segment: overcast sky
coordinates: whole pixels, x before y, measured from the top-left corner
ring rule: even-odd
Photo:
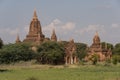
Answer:
[[[120,0],[0,0],[0,36],[4,42],[5,43],[11,43],[15,42],[16,36],[18,32],[19,35],[21,40],[25,39],[25,37],[28,33],[28,30],[31,19],[32,20],[34,9],[38,10],[37,11],[37,14],[42,26],[43,33],[46,37],[50,37],[51,35],[52,29],[55,28],[56,32],[57,35],[59,40],[69,40],[72,38],[77,42],[88,43],[86,44],[91,44],[92,42],[93,37],[96,31],[98,31],[101,41],[109,42],[110,43],[115,44],[120,42]]]

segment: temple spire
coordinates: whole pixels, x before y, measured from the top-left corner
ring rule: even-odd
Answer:
[[[39,20],[37,16],[36,10],[34,10],[33,18],[31,22],[30,23],[28,36],[27,34],[26,39],[24,39],[24,42],[29,42],[27,41],[32,42],[36,42],[38,38],[39,33],[41,35],[39,36],[41,40],[44,40],[45,37],[43,33],[42,35],[42,28]]]
[[[74,39],[72,37],[70,40],[71,43],[74,43]]]
[[[34,11],[33,19],[37,19],[37,17],[36,8]]]
[[[93,39],[93,43],[96,44],[100,44],[100,40],[97,30]]]
[[[57,41],[57,37],[55,31],[55,29],[53,29],[51,39],[53,41]]]
[[[95,36],[99,36],[98,33],[98,31],[96,31]]]
[[[17,34],[16,41],[16,43],[20,43],[21,42],[19,36],[19,34]]]

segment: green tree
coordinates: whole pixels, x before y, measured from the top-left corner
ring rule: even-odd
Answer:
[[[0,39],[0,50],[2,48],[3,44],[3,42],[1,38]]]
[[[7,63],[14,63],[20,61],[27,61],[32,59],[35,58],[35,53],[31,50],[29,45],[22,43],[18,44],[10,44],[3,46],[3,47],[0,51],[0,61],[1,65],[3,63],[9,64]]]
[[[79,59],[80,60],[84,59],[87,54],[87,45],[83,43],[76,43],[77,50],[76,53]]]
[[[113,50],[113,54],[118,55],[120,55],[120,43],[117,43],[114,48]]]
[[[95,53],[91,55],[90,60],[91,60],[93,65],[96,65],[99,59],[99,55]]]
[[[102,44],[102,48],[105,48],[107,45],[108,50],[109,48],[113,49],[114,48],[113,44],[105,42],[100,43]]]
[[[38,45],[38,51],[37,49],[38,53],[37,61],[43,64],[59,64],[64,62],[64,48],[62,44],[61,43],[53,42],[49,41],[51,42],[46,42],[42,43],[39,47]]]
[[[120,56],[118,55],[113,55],[112,58],[112,62],[114,65],[118,65],[116,64],[118,63],[120,59],[119,60]]]

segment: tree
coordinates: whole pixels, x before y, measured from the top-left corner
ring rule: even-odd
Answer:
[[[0,39],[0,50],[2,48],[3,44],[3,42],[1,38]]]
[[[117,43],[114,48],[113,50],[113,54],[118,55],[120,55],[120,43]]]
[[[39,47],[38,45],[38,49],[37,52],[38,50],[38,55],[37,60],[39,63],[46,64],[59,64],[64,62],[64,48],[62,44],[61,43],[53,42],[49,41],[51,42],[46,42],[42,43]]]
[[[85,59],[85,57],[87,54],[87,45],[83,43],[76,43],[77,50],[76,53],[79,59],[82,60],[84,57]]]
[[[104,42],[100,43],[102,44],[102,48],[108,47],[106,48],[110,49],[109,48],[113,49],[114,48],[112,44],[110,43]]]
[[[99,55],[95,53],[93,53],[89,59],[91,60],[93,65],[96,65],[99,59]]]
[[[117,64],[120,60],[120,55],[113,55],[112,59],[112,63],[115,65],[117,65]]]
[[[18,44],[10,44],[3,46],[3,47],[0,51],[0,64],[4,63],[9,64],[10,63],[14,63],[20,61],[27,61],[35,58],[35,53],[31,50],[29,45],[22,43]]]

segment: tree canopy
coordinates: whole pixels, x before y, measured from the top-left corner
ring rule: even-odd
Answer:
[[[49,41],[51,42],[45,42],[38,46],[38,51],[37,49],[38,53],[38,56],[37,61],[43,64],[59,64],[63,62],[64,62],[64,48],[62,44],[61,43],[53,42]]]
[[[0,51],[0,64],[4,63],[9,64],[7,63],[12,63],[20,61],[27,61],[33,59],[35,55],[33,51],[31,50],[29,45],[21,43],[22,44],[10,44],[3,46],[3,47]]]
[[[87,53],[87,45],[83,43],[76,43],[77,50],[76,53],[80,61],[81,59],[82,61],[83,57],[84,59]]]
[[[114,54],[120,55],[120,43],[117,43],[114,48],[113,51]]]
[[[3,44],[3,42],[1,38],[0,39],[0,50],[2,48]]]

